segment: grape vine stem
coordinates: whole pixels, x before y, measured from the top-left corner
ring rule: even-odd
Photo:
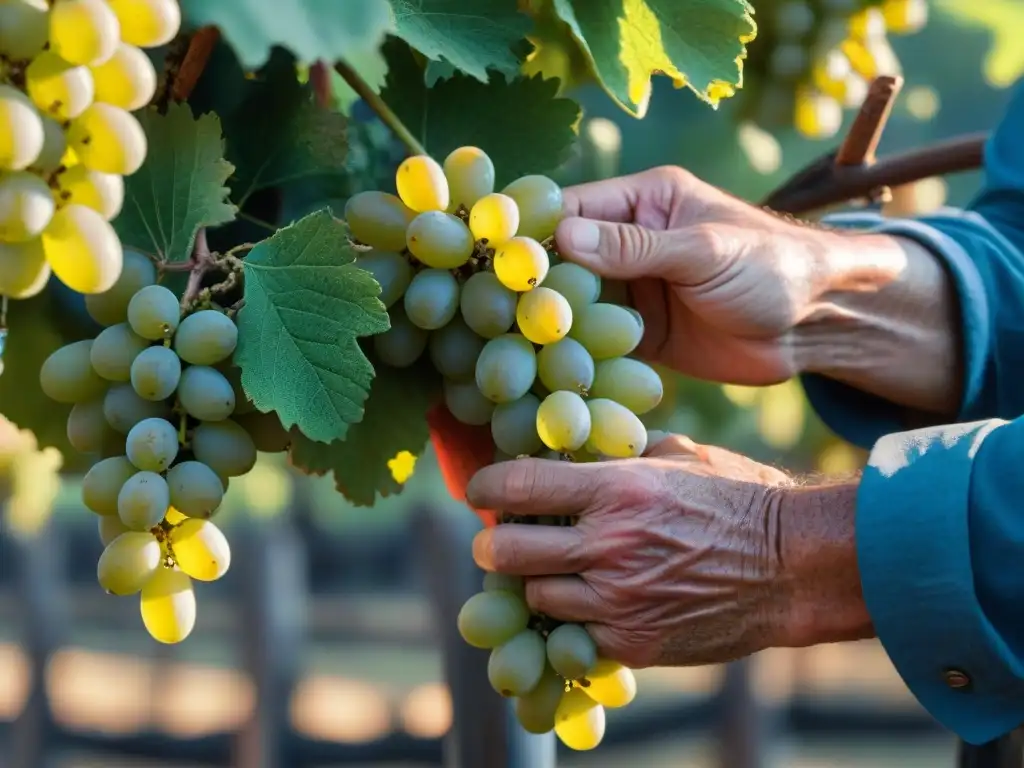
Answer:
[[[188,307],[197,299],[202,287],[202,283],[208,271],[216,264],[209,248],[205,228],[200,228],[197,233],[191,258],[187,263],[189,267],[189,275],[187,284],[182,296],[181,305],[183,309]]]
[[[428,154],[425,148],[384,101],[352,67],[343,61],[335,63],[335,70],[356,93],[378,116],[392,131],[405,146],[411,155]]]

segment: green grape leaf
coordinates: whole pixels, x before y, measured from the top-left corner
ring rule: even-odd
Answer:
[[[442,160],[452,150],[464,145],[478,146],[490,155],[496,168],[498,188],[525,174],[551,172],[563,162],[576,139],[575,125],[580,115],[578,103],[558,96],[559,81],[540,77],[517,77],[509,81],[495,72],[489,83],[482,83],[467,75],[457,73],[429,88],[425,86],[423,69],[417,64],[409,48],[397,41],[390,41],[384,46],[389,69],[382,97],[433,157]]]
[[[620,106],[634,116],[641,117],[647,112],[652,74],[667,74],[677,87],[687,86],[703,100],[715,106],[742,85],[742,60],[746,54],[745,44],[753,40],[756,32],[752,6],[745,0],[553,0],[554,10],[567,25],[586,54],[601,85]]]
[[[995,87],[1006,88],[1014,84],[1024,73],[1024,48],[1018,43],[1021,26],[1024,21],[1024,8],[1018,0],[987,0],[983,2],[965,2],[961,0],[938,0],[936,7],[962,25],[985,29],[992,37],[991,47],[984,62],[984,74],[987,81]]]
[[[380,287],[369,273],[355,266],[355,255],[348,244],[345,225],[324,210],[305,217],[255,246],[243,262],[245,276],[244,305],[238,315],[239,343],[234,359],[242,372],[242,388],[260,411],[277,411],[285,430],[294,426],[311,439],[327,443],[345,436],[349,426],[362,420],[365,402],[375,371],[357,343],[357,338],[382,332],[390,328],[387,313],[379,299]]]
[[[418,457],[425,450],[430,438],[426,415],[439,389],[440,379],[430,364],[423,363],[411,369],[395,369],[376,364],[377,374],[373,381],[362,421],[352,426],[344,439],[329,443],[315,442],[295,433],[289,455],[293,466],[308,474],[322,475],[332,471],[338,491],[356,506],[371,506],[378,495],[384,497],[401,492],[403,485],[396,481],[387,463],[404,450]]]
[[[518,10],[516,0],[391,0],[395,21],[395,34],[434,62],[445,61],[453,67],[484,83],[488,82],[488,70],[495,70],[506,75],[516,75],[520,62],[513,49],[532,28],[531,19]]]
[[[184,261],[189,258],[199,229],[234,221],[237,208],[227,201],[228,189],[224,184],[235,168],[224,158],[224,142],[219,118],[213,113],[194,118],[188,104],[171,104],[165,116],[153,111],[143,111],[137,114],[149,140],[146,160],[137,172],[125,179],[125,201],[121,212],[112,223],[123,244],[170,262]]]
[[[260,67],[270,58],[272,49],[279,46],[291,51],[305,64],[320,60],[332,62],[379,46],[387,32],[393,29],[390,6],[386,0],[276,0],[179,0],[186,19],[193,26],[214,25],[219,27],[244,67],[251,70]]]
[[[347,120],[341,113],[317,107],[311,87],[298,82],[294,59],[279,48],[258,75],[256,81],[247,83],[246,94],[242,103],[223,119],[228,159],[236,168],[230,181],[235,202],[240,208],[255,191],[312,177],[344,175],[347,151],[346,132]]]

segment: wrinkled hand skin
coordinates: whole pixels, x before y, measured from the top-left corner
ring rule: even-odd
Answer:
[[[776,629],[784,624],[786,599],[781,574],[779,499],[791,482],[783,472],[722,449],[699,445],[682,436],[670,436],[653,447],[643,459],[577,464],[524,458],[488,467],[474,477],[467,490],[471,504],[518,514],[579,515],[576,526],[502,525],[482,531],[474,540],[473,555],[481,568],[527,576],[527,600],[534,611],[562,620],[586,624],[602,655],[634,668],[709,664],[737,659],[782,641]]]

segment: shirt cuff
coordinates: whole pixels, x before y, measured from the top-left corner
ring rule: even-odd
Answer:
[[[1007,422],[991,420],[923,429],[883,437],[874,445],[858,494],[856,527],[858,558],[865,603],[883,647],[909,689],[935,719],[969,743],[978,745],[999,737],[1024,722],[1024,667],[986,617],[975,591],[969,532],[969,501],[973,463],[984,440]]]
[[[832,226],[866,229],[871,231],[915,240],[939,257],[953,280],[959,301],[965,378],[958,419],[976,418],[982,414],[970,414],[982,391],[986,366],[985,352],[991,345],[988,302],[984,282],[977,267],[964,247],[941,228],[944,222],[957,231],[976,223],[977,215],[952,210],[923,220],[885,219],[876,214],[836,214],[823,221]],[[874,395],[865,393],[841,382],[816,374],[805,374],[801,378],[809,402],[826,425],[849,442],[867,449],[884,435],[935,420],[935,415],[917,412]]]

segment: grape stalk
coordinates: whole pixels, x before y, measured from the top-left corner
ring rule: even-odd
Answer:
[[[424,153],[409,157],[397,168],[397,195],[375,190],[358,193],[348,200],[344,215],[359,252],[356,264],[372,274],[381,287],[380,300],[388,307],[391,329],[373,338],[375,356],[388,366],[406,369],[426,354],[443,378],[444,403],[455,419],[467,425],[490,425],[497,462],[532,456],[551,461],[591,461],[642,456],[649,436],[640,417],[661,403],[664,384],[655,370],[632,356],[643,336],[643,321],[633,308],[603,300],[601,277],[578,265],[559,258],[553,236],[563,212],[562,189],[548,177],[528,174],[496,192],[494,163],[482,149],[468,146],[456,149],[440,163]],[[518,722],[531,733],[555,732],[562,742],[574,750],[594,749],[605,732],[605,708],[629,705],[637,690],[632,670],[602,657],[584,627],[530,613],[521,578],[489,573],[480,592],[468,600],[458,616],[458,630],[470,646],[492,650],[487,671],[491,685],[501,696],[514,697]],[[573,524],[571,518],[515,519],[503,515],[501,523]]]

